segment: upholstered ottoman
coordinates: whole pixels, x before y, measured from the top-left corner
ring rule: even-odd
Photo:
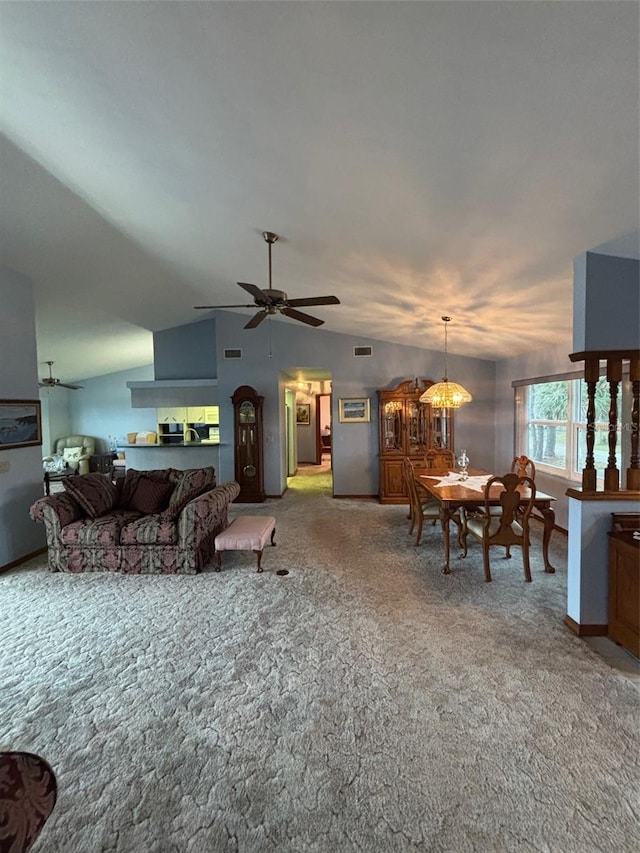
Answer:
[[[233,520],[229,526],[215,537],[216,565],[216,571],[221,571],[221,552],[231,550],[252,550],[257,556],[257,573],[262,572],[261,560],[264,547],[270,537],[272,546],[275,546],[275,518],[268,516],[240,516]]]

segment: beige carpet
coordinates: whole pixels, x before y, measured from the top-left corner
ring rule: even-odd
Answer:
[[[566,580],[564,538],[554,534],[553,560],[560,570],[553,576],[543,574],[536,537],[530,585],[524,583],[519,552],[509,561],[493,556],[493,584],[484,584],[477,543],[466,560],[453,559],[453,574],[443,577],[439,529],[428,527],[418,549],[407,534],[406,508],[330,498],[331,475],[303,472],[282,500],[234,508],[234,513],[271,514],[277,518],[277,547],[265,549],[263,575],[256,574],[253,554],[225,553],[224,572],[188,577],[48,574],[41,559],[0,576],[0,747],[39,752],[55,767],[59,783],[58,803],[34,851],[46,853],[256,851],[336,853],[340,851],[528,851],[551,853],[636,851],[639,836],[639,694],[636,687],[563,626]]]

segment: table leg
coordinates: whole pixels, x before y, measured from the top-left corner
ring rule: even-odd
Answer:
[[[550,539],[555,523],[555,511],[550,507],[543,507],[539,509],[542,515],[544,523],[543,536],[543,559],[546,573],[555,573],[555,568],[550,564],[548,552]]]
[[[450,542],[449,521],[454,511],[443,506],[441,506],[440,513],[440,517],[443,535],[445,554],[445,564],[442,570],[444,574],[450,574]]]

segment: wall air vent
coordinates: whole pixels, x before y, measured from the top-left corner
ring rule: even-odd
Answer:
[[[242,349],[224,349],[224,359],[242,359]]]
[[[354,349],[354,357],[370,357],[373,353],[372,346],[355,346]]]

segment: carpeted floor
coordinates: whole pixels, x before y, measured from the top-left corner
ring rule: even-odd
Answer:
[[[524,584],[519,550],[509,562],[498,551],[492,558],[493,583],[485,585],[477,542],[466,560],[453,559],[451,576],[442,576],[441,534],[429,526],[418,549],[407,533],[406,507],[381,506],[375,502],[331,499],[331,474],[301,471],[282,500],[232,507],[234,514],[269,514],[277,517],[277,547],[264,550],[264,574],[256,574],[253,554],[226,553],[223,572],[180,577],[48,574],[42,558],[0,575],[0,747],[39,752],[54,766],[59,782],[59,801],[34,850],[48,853],[228,851],[306,853],[425,851],[543,851],[547,853],[634,852],[639,842],[639,694],[637,688],[564,627],[566,576],[565,539],[554,533],[551,552],[558,574],[543,574],[538,531],[532,559],[533,584]]]

